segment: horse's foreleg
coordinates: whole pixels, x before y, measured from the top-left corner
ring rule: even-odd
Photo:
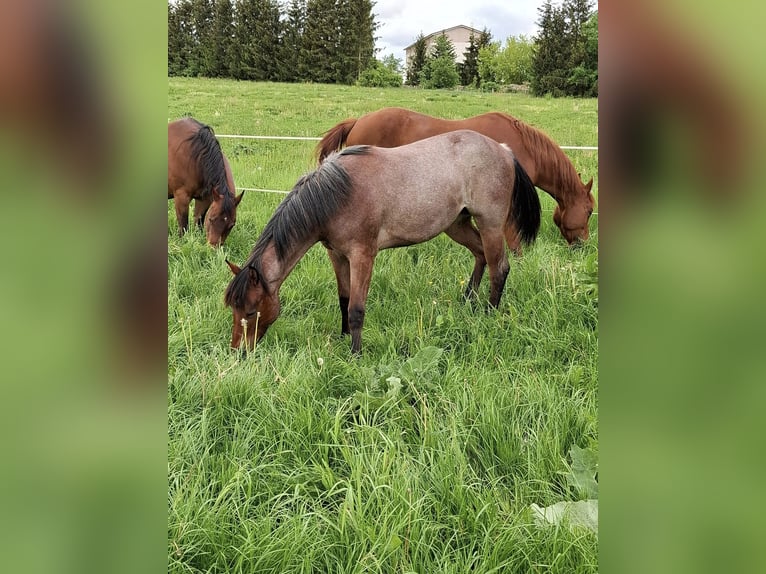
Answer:
[[[331,261],[335,273],[338,291],[338,296],[341,315],[341,334],[345,335],[350,333],[349,324],[349,305],[350,283],[350,269],[349,260],[343,255],[327,247],[328,255]]]
[[[469,215],[462,215],[444,232],[453,240],[469,249],[474,256],[475,260],[474,268],[464,294],[467,299],[474,297],[478,291],[480,284],[486,265],[486,261],[483,247],[481,237],[477,229],[473,225]]]
[[[366,303],[372,272],[375,254],[358,254],[350,260],[350,291],[348,311],[348,322],[352,340],[351,349],[354,354],[361,355],[361,340],[365,314]]]
[[[179,231],[179,235],[182,235],[188,230],[189,201],[185,194],[177,192],[174,197],[174,203],[176,214]]]
[[[195,199],[194,221],[198,227],[203,227],[204,221],[205,216],[211,204],[211,200],[205,200]]]
[[[489,303],[494,308],[498,307],[510,268],[503,240],[503,236],[499,231],[496,233],[485,233],[482,235],[490,278],[490,296]]]

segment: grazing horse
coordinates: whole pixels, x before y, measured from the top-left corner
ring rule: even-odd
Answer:
[[[316,148],[317,158],[321,162],[332,152],[340,149],[344,145],[356,145],[363,144],[384,147],[395,147],[411,143],[434,135],[462,129],[474,130],[510,147],[534,184],[544,190],[558,202],[552,218],[569,244],[589,238],[588,221],[594,209],[595,201],[591,191],[593,179],[584,185],[570,160],[557,144],[542,132],[507,114],[492,112],[461,120],[447,120],[433,117],[401,108],[384,108],[360,117],[344,120],[326,132]],[[508,246],[516,252],[520,251],[518,243]]]
[[[192,118],[188,117],[168,123],[168,199],[173,198],[180,235],[184,234],[188,228],[189,203],[195,199],[194,221],[198,225],[204,227],[208,242],[214,246],[222,245],[236,223],[236,209],[242,199],[244,192],[237,196],[233,195],[235,190],[231,168],[221,149],[212,129]]]
[[[232,348],[238,348],[244,337],[247,348],[252,348],[280,313],[279,288],[309,248],[320,241],[328,250],[336,277],[341,315],[341,333],[351,335],[352,352],[361,353],[361,335],[374,260],[380,250],[425,242],[442,232],[474,253],[475,264],[466,295],[474,295],[487,265],[491,284],[489,304],[497,308],[510,267],[503,242],[510,223],[527,244],[536,238],[540,221],[540,203],[535,188],[509,148],[475,132],[464,130],[441,135],[392,149],[356,145],[328,157],[315,171],[303,176],[276,209],[242,268],[227,262],[235,276],[226,289],[224,303],[233,309]]]

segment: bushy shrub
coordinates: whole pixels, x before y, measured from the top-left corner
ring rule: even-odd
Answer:
[[[364,87],[400,87],[403,81],[400,69],[400,62],[392,54],[384,58],[383,62],[375,59],[369,68],[362,72],[356,84]]]

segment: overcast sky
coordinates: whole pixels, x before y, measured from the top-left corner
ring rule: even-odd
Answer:
[[[376,45],[379,50],[376,56],[381,59],[390,53],[404,62],[405,57],[404,48],[414,42],[420,32],[426,35],[439,30],[462,24],[481,30],[485,27],[491,32],[493,40],[505,41],[507,37],[522,34],[533,36],[537,30],[535,22],[538,18],[537,9],[545,0],[378,0],[372,10],[380,26],[376,35],[380,37]]]

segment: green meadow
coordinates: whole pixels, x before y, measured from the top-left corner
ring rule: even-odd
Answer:
[[[569,517],[550,523],[532,508],[596,498],[593,479],[598,452],[598,207],[590,222],[591,239],[575,250],[568,247],[550,218],[554,201],[542,191],[543,221],[537,241],[514,259],[499,309],[487,312],[488,280],[486,274],[476,305],[466,304],[461,295],[473,265],[471,253],[442,235],[422,245],[385,251],[377,257],[367,304],[361,358],[352,357],[349,338],[342,337],[334,274],[324,249],[315,245],[281,286],[282,315],[248,357],[230,351],[231,311],[223,306],[223,293],[232,275],[224,260],[242,264],[283,194],[248,190],[239,209],[237,224],[222,249],[211,249],[198,229],[178,238],[172,201],[168,207],[168,572],[285,573],[385,573],[597,572],[598,534]],[[461,118],[489,111],[505,111],[541,129],[562,145],[597,146],[597,101],[593,99],[542,99],[520,94],[240,82],[228,80],[169,78],[168,121],[188,114],[226,134],[317,137],[341,120],[388,106],[401,106],[440,117]],[[220,138],[238,188],[288,191],[300,176],[314,168],[314,141]],[[594,176],[594,192],[598,198],[598,157],[595,151],[566,151],[585,181]]]

